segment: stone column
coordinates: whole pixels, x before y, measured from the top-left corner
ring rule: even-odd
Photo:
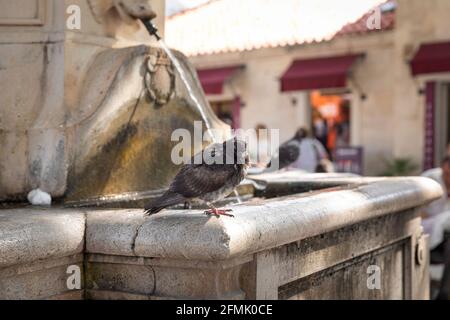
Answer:
[[[10,197],[18,197],[23,198],[30,189],[40,187],[49,191],[56,196],[61,195],[65,190],[66,167],[65,137],[64,128],[65,117],[64,94],[64,23],[64,2],[55,0],[32,0],[28,1],[0,1],[0,84],[2,91],[0,98],[0,144],[2,148],[0,155],[0,200]]]

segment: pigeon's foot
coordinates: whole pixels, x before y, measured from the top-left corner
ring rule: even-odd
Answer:
[[[205,211],[204,213],[208,215],[213,215],[217,217],[224,216],[233,217],[235,216],[226,212],[232,212],[232,209],[222,209],[212,208],[210,209]]]

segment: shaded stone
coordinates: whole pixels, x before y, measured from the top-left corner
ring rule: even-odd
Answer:
[[[83,254],[70,256],[61,258],[47,258],[43,260],[8,268],[0,269],[0,299],[12,300],[41,299],[82,299],[84,295],[84,277]],[[75,265],[80,271],[80,289],[75,289],[69,288],[67,284],[68,278],[71,275],[68,273],[69,267],[73,268]]]

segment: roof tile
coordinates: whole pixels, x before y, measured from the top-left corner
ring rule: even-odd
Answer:
[[[373,32],[390,30],[394,28],[395,24],[395,16],[396,18],[395,10],[391,10],[387,11],[381,12],[380,28],[371,29],[367,27],[367,22],[370,16],[374,12],[368,12],[355,22],[347,24],[336,34],[336,36],[349,35],[360,35],[369,33]],[[386,3],[392,2],[391,0]]]
[[[169,46],[183,52],[189,56],[241,51],[317,42],[329,40],[338,32],[342,34],[364,32],[364,24],[361,17],[371,9],[386,1],[384,0],[284,0],[213,0],[206,4],[168,18],[166,24],[166,40]],[[391,26],[389,18],[383,14],[383,25]]]

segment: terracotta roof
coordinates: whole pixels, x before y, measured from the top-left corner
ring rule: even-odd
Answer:
[[[393,29],[395,25],[395,21],[396,13],[395,11],[396,7],[396,1],[388,1],[378,7],[381,11],[380,22],[380,28],[368,28],[367,22],[370,17],[375,12],[370,11],[365,14],[359,19],[356,22],[345,25],[335,36],[348,35],[360,35],[369,33],[374,32],[384,31]]]
[[[249,50],[300,44],[329,40],[346,25],[356,21],[371,9],[386,1],[384,0],[276,0],[214,0],[195,9],[186,11],[168,18],[166,22],[165,35],[166,41],[170,47],[177,49],[188,55],[200,55]]]

